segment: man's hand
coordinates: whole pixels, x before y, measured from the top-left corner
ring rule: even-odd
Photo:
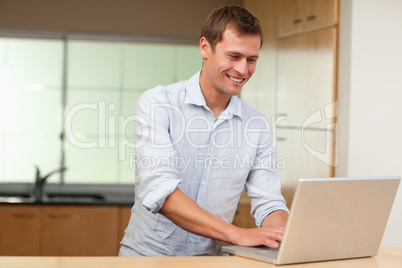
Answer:
[[[237,234],[232,237],[238,238],[231,243],[242,246],[255,246],[264,245],[273,248],[278,248],[283,238],[284,233],[286,224],[288,217],[288,213],[285,211],[278,210],[280,211],[275,211],[270,214],[263,220],[261,228],[257,228],[247,229],[238,228]]]
[[[242,246],[255,246],[264,245],[273,248],[278,248],[280,244],[278,244],[282,241],[285,228],[283,227],[262,227],[260,228],[255,228],[247,229],[239,228],[237,237],[235,237],[234,244]]]

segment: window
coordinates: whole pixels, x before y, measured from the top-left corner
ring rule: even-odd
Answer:
[[[132,117],[136,103],[142,92],[159,84],[165,85],[178,81],[188,79],[201,68],[201,60],[198,45],[111,41],[11,38],[0,38],[0,182],[33,182],[37,165],[44,174],[65,165],[68,170],[61,176],[53,176],[51,182],[79,183],[132,184],[134,180],[133,122]]]

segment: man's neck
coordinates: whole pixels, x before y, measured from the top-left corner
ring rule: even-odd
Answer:
[[[206,102],[207,107],[209,107],[214,114],[216,121],[219,116],[226,108],[230,102],[231,96],[227,94],[224,94],[220,92],[213,88],[212,84],[207,81],[204,79],[202,79],[202,74],[201,72],[200,82],[200,86],[201,90]]]

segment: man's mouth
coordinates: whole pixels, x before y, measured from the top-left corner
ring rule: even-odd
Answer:
[[[237,83],[241,83],[246,79],[242,78],[237,78],[227,75],[228,78]]]

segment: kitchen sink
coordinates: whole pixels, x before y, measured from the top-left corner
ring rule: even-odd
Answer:
[[[100,195],[77,195],[73,194],[69,195],[63,195],[50,195],[44,196],[41,202],[36,202],[34,197],[26,196],[0,196],[0,203],[68,203],[72,204],[77,203],[82,203],[89,204],[96,203],[96,204],[105,202],[105,199]]]
[[[34,198],[33,197],[21,196],[0,196],[0,203],[32,203],[34,202]]]
[[[49,183],[44,186],[42,199],[36,202],[32,190],[34,186],[32,183],[7,183],[5,184],[0,184],[0,203],[31,203],[54,204],[105,204],[132,205],[134,202],[134,185],[111,185],[89,184],[57,184]]]
[[[103,203],[105,202],[105,198],[101,195],[97,195],[73,194],[49,194],[43,198],[43,203]]]

